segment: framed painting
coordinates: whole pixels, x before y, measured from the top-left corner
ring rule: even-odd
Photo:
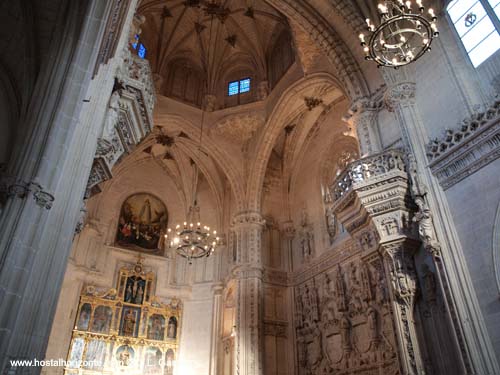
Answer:
[[[155,252],[162,250],[164,242],[168,218],[168,214],[165,206],[161,200],[151,194],[145,193],[138,193],[127,198],[122,205],[118,225],[116,237],[116,244],[122,247],[148,252]]]

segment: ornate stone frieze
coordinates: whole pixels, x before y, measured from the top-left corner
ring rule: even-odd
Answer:
[[[478,113],[463,121],[459,128],[452,130],[447,130],[443,138],[434,140],[429,143],[427,147],[427,156],[430,162],[429,166],[433,174],[438,178],[439,182],[444,189],[448,189],[454,185],[483,167],[500,157],[500,101],[498,98],[486,111]]]
[[[408,106],[414,104],[415,100],[416,90],[416,84],[412,82],[403,82],[388,88],[384,96],[384,102],[386,107],[390,112],[394,112],[398,105],[403,107]]]
[[[124,52],[124,60],[117,73],[115,88],[109,99],[108,106],[104,121],[103,132],[98,141],[95,158],[87,186],[86,193],[87,198],[100,191],[98,184],[112,178],[111,169],[126,153],[130,153],[143,138],[150,133],[153,127],[152,116],[153,109],[156,98],[153,82],[153,78],[148,61],[131,55],[127,48]]]
[[[96,75],[101,64],[106,64],[110,58],[114,57],[123,25],[126,18],[125,16],[130,4],[130,0],[112,0],[111,10],[100,46],[100,47],[94,70],[94,76]]]

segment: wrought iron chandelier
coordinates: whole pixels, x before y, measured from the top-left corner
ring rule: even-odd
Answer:
[[[426,12],[421,0],[416,0],[416,2],[399,0],[387,0],[377,5],[381,20],[380,26],[376,26],[369,18],[366,19],[368,34],[360,33],[359,38],[365,53],[365,59],[375,61],[380,66],[392,67],[397,68],[415,61],[428,51],[434,38],[439,35],[436,23],[437,18],[433,9],[429,8]]]
[[[187,220],[183,225],[178,224],[174,230],[169,228],[165,237],[170,239],[170,248],[175,250],[177,254],[187,259],[190,265],[193,261],[191,260],[210,256],[214,251],[220,240],[215,229],[211,232],[209,226],[202,226],[200,219],[200,209],[195,199],[193,204],[189,209]]]
[[[165,237],[169,241],[169,247],[182,257],[187,259],[189,264],[192,264],[192,260],[210,256],[215,250],[220,241],[216,230],[211,231],[209,227],[201,224],[200,213],[200,209],[197,203],[197,191],[199,171],[197,164],[191,159],[191,164],[193,167],[192,203],[189,209],[186,220],[183,224],[176,225],[175,229],[168,228]],[[194,8],[198,8],[202,13],[210,17],[210,32],[208,46],[210,47],[212,42],[212,28],[215,17],[223,24],[226,12],[224,6],[216,2],[210,1],[188,0],[186,4]],[[201,109],[201,114],[200,135],[198,149],[198,158],[201,158],[201,153],[203,134],[203,129],[205,114],[205,108],[203,103]],[[210,61],[210,49],[209,47],[207,61]],[[205,6],[201,7],[202,3]]]

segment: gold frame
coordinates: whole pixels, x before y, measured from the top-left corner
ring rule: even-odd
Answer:
[[[182,306],[179,300],[173,296],[169,304],[162,303],[154,294],[156,279],[154,272],[144,272],[142,264],[143,259],[140,255],[136,265],[120,268],[118,273],[117,288],[100,292],[94,285],[85,285],[81,293],[69,350],[67,357],[69,362],[71,357],[75,340],[80,338],[84,340],[84,347],[81,360],[87,360],[87,352],[90,342],[96,340],[104,342],[106,347],[105,361],[101,369],[84,368],[81,363],[79,368],[65,367],[65,374],[112,374],[122,366],[117,367],[116,360],[117,351],[121,346],[125,345],[133,349],[137,356],[134,360],[134,366],[126,369],[128,374],[133,373],[136,369],[138,374],[142,374],[145,363],[146,352],[149,347],[161,350],[164,361],[161,365],[161,370],[158,374],[169,373],[164,369],[167,351],[172,348],[175,359],[178,354],[181,326]],[[139,277],[146,281],[142,304],[124,302],[127,279],[132,276]],[[120,335],[120,322],[123,318],[123,312],[125,308],[133,308],[140,311],[139,325],[136,329],[137,337]],[[105,333],[92,332],[95,311],[98,306],[110,307],[112,312],[111,321],[109,327],[109,332]],[[165,319],[164,340],[148,339],[148,332],[149,318],[153,315],[160,315]],[[86,303],[92,307],[86,331],[81,330],[77,326],[82,308]],[[177,321],[175,338],[167,338],[169,321],[173,316]]]

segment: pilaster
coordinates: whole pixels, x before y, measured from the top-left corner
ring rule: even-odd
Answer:
[[[245,212],[236,215],[233,220],[232,227],[236,237],[236,259],[235,266],[232,271],[232,277],[237,283],[235,346],[235,375],[263,375],[263,297],[263,271],[261,245],[261,237],[264,221],[259,213],[253,212]]]
[[[416,102],[417,83],[410,81],[398,82],[397,77],[394,84],[387,89],[385,96],[385,102],[388,109],[394,112],[400,127],[404,144],[412,161],[412,194],[419,205],[417,216],[420,234],[436,265],[438,279],[446,298],[447,307],[454,330],[456,343],[460,348],[462,364],[467,373],[480,373],[489,374],[500,373],[500,368],[487,332],[471,280],[446,198],[438,181],[427,167],[426,146],[429,140],[426,129],[419,114]]]
[[[357,101],[353,104],[343,119],[356,130],[360,146],[360,154],[363,156],[367,156],[375,153],[381,151],[381,142],[377,124],[378,107],[377,102],[366,98]]]

